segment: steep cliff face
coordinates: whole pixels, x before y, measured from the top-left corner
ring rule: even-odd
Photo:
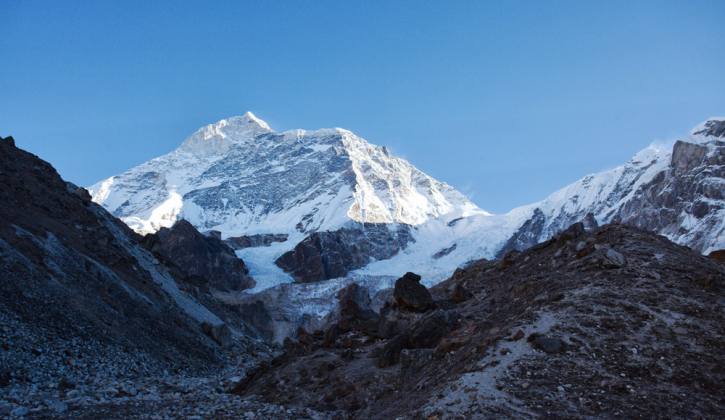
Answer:
[[[725,138],[723,133],[725,120],[713,118],[696,128],[688,138],[678,141],[670,148],[652,146],[640,152],[628,163],[612,170],[588,176],[557,192],[541,202],[530,205],[531,215],[499,252],[499,256],[511,249],[525,249],[550,237],[570,224],[587,218],[590,212],[598,223],[617,222],[631,224],[666,236],[675,242],[686,245],[704,254],[725,247]]]

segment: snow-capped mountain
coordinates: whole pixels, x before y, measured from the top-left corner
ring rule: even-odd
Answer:
[[[651,230],[704,253],[725,247],[725,119],[712,119],[693,130],[692,134],[672,147],[652,146],[645,148],[624,165],[585,177],[536,203],[516,208],[504,215],[487,214],[453,188],[426,175],[406,161],[342,128],[277,132],[251,113],[205,126],[185,140],[178,149],[89,187],[93,198],[140,233],[154,232],[184,217],[202,231],[219,231],[248,265],[259,290],[282,282],[323,280],[342,276],[362,278],[396,278],[410,269],[420,273],[428,285],[444,279],[458,267],[478,258],[492,258],[513,249],[523,249],[545,240],[577,221],[598,224],[620,221]]]
[[[690,247],[703,253],[725,248],[725,118],[712,118],[695,128],[687,138],[675,142],[673,146],[650,146],[639,152],[627,163],[613,169],[587,176],[554,193],[542,201],[514,210],[530,215],[499,253],[512,249],[524,249],[543,241],[577,221],[602,224],[616,221],[634,225],[667,236],[670,240]]]
[[[450,221],[456,218],[488,215],[451,186],[433,179],[404,160],[391,155],[386,148],[373,145],[351,132],[340,128],[310,131],[294,130],[278,133],[250,112],[242,116],[228,118],[201,128],[184,141],[176,150],[98,183],[89,188],[93,198],[139,233],[149,233],[172,225],[178,218],[184,218],[203,231],[217,230],[226,238],[247,235],[287,235],[287,240],[268,247],[247,248],[239,251],[259,282],[259,276],[287,277],[273,262],[311,234],[370,224],[385,224],[397,232],[397,226],[412,227],[421,226],[432,220]],[[362,255],[358,265],[347,269],[358,268],[373,256]],[[391,256],[398,252],[398,248],[374,256]],[[380,239],[384,245],[388,238],[383,235]],[[271,278],[267,284],[279,281]]]
[[[250,112],[242,116],[225,119],[202,128],[186,139],[178,149],[90,187],[93,197],[139,232],[153,232],[183,217],[202,230],[219,230],[226,236],[256,233],[304,233],[338,228],[347,222],[421,224],[428,220],[457,210],[462,214],[483,212],[455,189],[426,175],[402,159],[391,156],[386,148],[372,145],[349,131],[337,128],[312,131],[296,130],[277,133]]]

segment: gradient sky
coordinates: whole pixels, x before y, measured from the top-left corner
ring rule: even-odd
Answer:
[[[683,135],[705,118],[725,113],[725,1],[527,1],[257,1],[253,2],[47,1],[0,0],[0,135],[13,135],[20,146],[51,162],[66,179],[85,186],[173,149],[201,125],[250,110],[278,130],[337,126],[350,129],[375,144],[385,145],[429,174],[460,189],[486,210],[499,212],[537,200],[584,175],[621,164],[654,140],[670,140]]]

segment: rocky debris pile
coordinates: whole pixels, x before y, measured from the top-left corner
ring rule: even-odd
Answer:
[[[195,285],[213,289],[228,291],[248,289],[254,287],[255,283],[243,261],[236,256],[233,250],[217,237],[203,235],[190,223],[183,219],[178,221],[171,228],[161,228],[157,233],[145,235],[143,244],[168,266],[178,266],[178,277],[186,278],[190,282]]]
[[[287,340],[285,353],[250,373],[232,391],[243,396],[257,395],[264,401],[364,418],[549,417],[645,416],[718,417],[725,406],[722,395],[725,376],[722,344],[725,340],[725,317],[722,307],[725,297],[725,266],[660,237],[624,225],[607,225],[588,231],[579,223],[554,238],[527,251],[510,253],[501,261],[479,261],[457,271],[450,279],[429,290],[424,309],[399,304],[411,300],[408,286],[422,296],[416,276],[410,273],[398,281],[390,299],[379,314],[369,309],[369,296],[354,285],[339,293],[340,307],[338,322],[327,329],[310,333],[301,330],[296,340]]]
[[[143,349],[105,343],[96,339],[78,336],[68,336],[62,332],[26,323],[20,318],[0,311],[0,417],[65,418],[76,416],[87,418],[110,418],[151,417],[153,412],[158,418],[174,418],[196,415],[207,417],[219,415],[234,416],[249,411],[260,414],[286,413],[285,408],[257,402],[231,398],[224,391],[234,377],[254,367],[257,359],[273,354],[271,349],[262,342],[248,341],[238,344],[217,356],[224,361],[206,366],[177,364],[170,360],[160,360]]]
[[[393,225],[366,223],[353,225],[334,231],[315,232],[308,236],[291,250],[279,257],[275,263],[281,268],[292,275],[299,282],[310,282],[342,277],[352,270],[363,267],[372,260],[382,260],[390,258],[406,247],[413,239],[408,225]]]

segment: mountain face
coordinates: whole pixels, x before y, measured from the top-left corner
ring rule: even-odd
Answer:
[[[712,119],[697,127],[688,138],[676,142],[672,148],[650,146],[640,152],[626,164],[611,170],[588,176],[556,192],[541,202],[523,207],[518,211],[530,211],[531,215],[500,250],[499,256],[511,249],[523,250],[545,240],[575,222],[586,220],[593,224],[615,222],[626,223],[664,235],[675,242],[689,246],[697,251],[705,254],[725,247],[725,120]]]
[[[121,218],[137,231],[147,233],[169,226],[178,218],[183,217],[202,230],[219,230],[225,237],[253,233],[301,234],[339,228],[349,221],[364,223],[397,223],[416,225],[454,210],[480,212],[477,207],[452,188],[427,176],[404,160],[391,156],[387,149],[369,144],[363,139],[344,129],[326,129],[314,131],[296,130],[277,133],[251,113],[226,119],[198,130],[174,151],[92,186],[90,190],[95,200]]]
[[[649,146],[623,166],[585,177],[536,203],[497,216],[484,212],[450,186],[433,179],[403,160],[392,156],[386,148],[373,145],[344,129],[295,130],[278,133],[250,113],[208,125],[190,136],[177,150],[89,187],[93,198],[139,233],[155,232],[183,217],[202,231],[216,231],[247,263],[259,290],[284,282],[307,282],[342,277],[379,277],[391,280],[415,266],[428,284],[443,280],[458,267],[478,258],[491,258],[540,243],[575,222],[584,221],[590,227],[616,221],[648,229],[704,253],[725,247],[723,186],[725,177],[723,162],[724,120],[709,120],[671,148]]]
[[[252,276],[262,285],[282,279],[292,279],[274,262],[314,233],[343,231],[338,235],[355,236],[363,242],[367,241],[366,225],[388,226],[393,233],[433,221],[446,221],[473,215],[488,215],[455,189],[426,175],[402,159],[392,156],[386,148],[372,145],[349,131],[341,129],[295,130],[278,133],[252,114],[242,116],[229,118],[202,128],[185,140],[179,148],[119,175],[100,182],[89,188],[93,198],[139,233],[150,233],[172,225],[177,219],[184,218],[202,231],[219,231],[224,239],[257,235],[287,237],[286,241],[267,243],[268,247],[249,247],[238,252],[250,265]],[[362,245],[372,253],[361,252],[349,261],[355,261],[338,269],[318,270],[318,275],[301,279],[309,281],[346,273],[382,256],[388,258],[400,251],[401,245],[383,251],[383,245],[373,241]],[[281,264],[297,277],[299,270],[287,264]],[[330,252],[345,252],[334,248]]]

